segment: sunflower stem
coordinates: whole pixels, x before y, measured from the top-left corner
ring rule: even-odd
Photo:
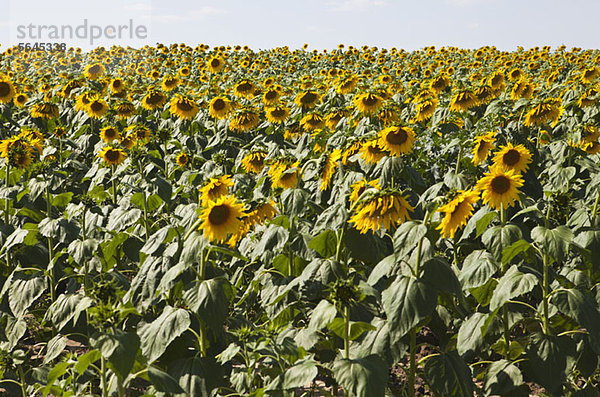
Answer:
[[[504,207],[504,203],[501,203],[500,216],[500,220],[502,228],[506,223],[506,208]]]
[[[462,146],[459,146],[459,149],[456,164],[455,170],[455,174],[458,175],[460,167],[460,163],[462,156]]]
[[[116,207],[117,203],[117,186],[115,178],[115,165],[111,165],[112,185],[113,201],[113,203]]]
[[[101,387],[102,397],[108,397],[108,391],[106,373],[106,361],[104,357],[101,357],[101,369],[100,373],[101,379]]]
[[[415,328],[410,331],[410,350],[409,369],[407,378],[408,386],[408,395],[411,397],[415,397],[416,366],[416,335],[417,329]]]
[[[338,262],[340,258],[341,248],[344,232],[344,227],[343,225],[339,233],[338,238],[336,250],[336,254],[335,258]]]
[[[5,197],[5,207],[4,211],[5,219],[5,224],[8,225],[10,221],[10,201],[8,197]],[[10,184],[10,164],[7,158],[6,170],[5,179],[5,186],[8,190],[8,188]]]
[[[344,326],[344,341],[345,359],[349,360],[350,358],[350,314],[349,305],[344,306],[344,313],[343,313],[345,325]]]
[[[503,320],[504,332],[504,336],[506,347],[506,352],[505,356],[507,360],[509,360],[510,342],[510,330],[508,322],[508,312],[507,305],[506,303],[503,307]]]
[[[595,227],[596,223],[596,217],[600,200],[600,189],[598,189],[598,190],[595,201],[593,206],[592,213],[592,227]]]
[[[544,334],[549,335],[551,331],[549,324],[548,307],[548,301],[549,279],[549,256],[547,252],[544,252],[542,256],[543,262],[543,286],[542,284],[543,292],[543,328]],[[545,228],[549,227],[550,206],[548,204],[544,221],[545,223]]]

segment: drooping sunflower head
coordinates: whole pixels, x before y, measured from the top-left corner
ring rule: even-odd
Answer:
[[[271,123],[276,124],[280,124],[286,121],[290,115],[290,111],[287,107],[279,105],[271,108],[267,108],[265,111],[265,116],[267,120]]]
[[[527,126],[533,125],[538,126],[546,123],[550,123],[556,124],[565,109],[561,106],[562,102],[560,98],[549,98],[535,105],[525,116],[524,124]]]
[[[244,79],[236,84],[234,87],[234,94],[239,97],[246,98],[251,98],[254,96],[256,88],[253,82],[247,79]]]
[[[246,107],[237,112],[230,122],[229,126],[232,130],[241,132],[250,130],[254,128],[259,124],[260,118],[256,110],[250,107]]]
[[[190,120],[195,117],[199,110],[199,108],[195,101],[188,97],[178,94],[171,99],[170,106],[170,112],[174,115],[181,119]]]
[[[167,100],[167,96],[160,91],[156,90],[151,90],[142,98],[142,107],[147,110],[155,110],[159,108],[163,107]]]
[[[465,111],[472,107],[474,107],[478,105],[477,97],[473,91],[463,89],[455,93],[450,102],[450,107],[449,105],[450,110],[455,111]]]
[[[423,122],[429,120],[432,116],[438,104],[437,98],[429,98],[424,100],[417,103],[416,106],[416,113],[414,121],[419,122]]]
[[[277,87],[272,87],[264,92],[262,96],[263,103],[267,106],[272,106],[276,105],[279,101],[281,95],[279,91],[275,88]]]
[[[346,109],[341,108],[330,113],[325,117],[325,123],[327,127],[333,130],[337,127],[338,124],[344,117],[348,117],[349,113]]]
[[[368,164],[377,164],[381,159],[387,155],[386,151],[382,150],[379,144],[379,139],[372,139],[374,140],[367,141],[362,144],[359,151],[363,160]]]
[[[300,125],[303,127],[305,131],[311,131],[322,128],[325,124],[325,119],[320,114],[316,113],[309,113],[304,116],[300,121]]]
[[[398,156],[402,154],[409,153],[413,147],[416,135],[413,129],[405,126],[393,126],[383,129],[379,134],[379,147],[388,152],[393,156]]]
[[[294,103],[298,106],[306,110],[314,108],[321,100],[321,95],[317,91],[311,90],[307,90],[299,93],[296,97]]]
[[[125,130],[126,136],[130,137],[137,142],[145,142],[149,140],[152,136],[152,132],[149,127],[144,124],[140,123],[136,123],[128,126]]]
[[[443,91],[448,87],[449,87],[451,82],[449,77],[445,74],[441,74],[432,79],[429,85],[430,89],[431,89],[437,93],[439,93]]]
[[[510,142],[505,146],[501,147],[499,151],[495,155],[493,161],[495,167],[501,167],[507,170],[513,170],[517,173],[521,173],[526,171],[532,161],[532,154],[522,145],[513,146]]]
[[[116,148],[109,146],[104,146],[98,154],[98,157],[102,158],[107,165],[117,165],[122,163],[126,159],[127,155],[122,149]]]
[[[119,101],[114,107],[116,117],[120,119],[125,119],[135,114],[136,110],[136,108],[134,104],[128,101]]]
[[[361,179],[350,186],[352,190],[349,197],[350,203],[355,203],[367,189],[371,188],[381,190],[381,186],[379,184],[379,180],[377,179],[370,181],[365,180],[367,179]]]
[[[494,143],[495,139],[493,131],[483,135],[480,135],[474,138],[474,146],[472,151],[473,157],[472,162],[476,165],[480,164],[486,160],[490,152],[494,147]]]
[[[361,112],[365,114],[371,114],[375,113],[382,107],[384,102],[383,98],[379,95],[372,93],[363,93],[355,96],[353,102],[356,108]]]
[[[110,144],[115,140],[119,140],[120,138],[120,134],[117,128],[112,126],[107,126],[100,129],[100,137],[105,143]]]
[[[299,167],[300,163],[297,161],[293,162],[286,159],[284,160],[280,160],[271,166],[268,173],[271,177],[272,187],[286,189],[296,187],[300,173]]]
[[[443,237],[448,237],[453,238],[457,230],[466,224],[468,219],[473,214],[473,206],[479,199],[479,192],[471,190],[466,191],[459,191],[457,195],[448,203],[440,207],[437,211],[445,214],[443,219],[437,229],[441,231]]]
[[[229,235],[237,233],[243,225],[240,218],[245,215],[243,211],[243,204],[239,203],[235,196],[222,196],[214,201],[210,201],[205,204],[205,208],[200,215],[202,222],[199,227],[210,242],[214,242],[221,243],[225,241]]]
[[[59,117],[59,110],[58,106],[54,103],[50,102],[41,102],[36,104],[32,107],[30,111],[31,117],[36,118],[50,119]]]
[[[341,94],[347,94],[353,92],[356,87],[358,83],[358,77],[353,75],[339,80],[336,86],[336,91]]]
[[[329,187],[332,178],[334,174],[341,156],[341,149],[335,149],[329,153],[322,156],[321,161],[319,165],[320,170],[319,174],[321,179],[320,190],[325,190]]]
[[[499,167],[492,167],[489,172],[484,175],[477,183],[476,188],[482,194],[483,202],[496,209],[506,208],[509,206],[514,206],[515,201],[519,199],[519,192],[518,188],[522,186],[524,182],[520,174],[516,174],[512,169],[507,171]]]
[[[104,74],[106,70],[103,64],[99,63],[95,63],[87,66],[86,67],[84,71],[84,75],[88,78],[91,79],[96,79],[100,77]]]
[[[244,156],[241,162],[242,166],[246,172],[252,172],[257,174],[261,172],[265,165],[264,163],[265,157],[266,159],[267,152],[261,150],[257,150],[251,152]]]
[[[209,180],[203,187],[199,189],[201,196],[201,200],[204,206],[210,201],[214,201],[219,198],[228,194],[229,194],[229,188],[233,186],[233,181],[229,175],[224,175],[217,178],[210,178]]]
[[[350,218],[349,223],[353,223],[355,228],[363,234],[369,231],[375,232],[382,227],[389,231],[393,227],[410,219],[409,212],[413,212],[414,208],[406,201],[401,192],[393,190],[384,190],[373,194],[368,198],[358,203],[352,217]]]
[[[232,109],[231,101],[227,97],[221,96],[217,96],[212,99],[209,104],[209,113],[211,117],[218,119],[222,119],[226,118],[231,113]]]

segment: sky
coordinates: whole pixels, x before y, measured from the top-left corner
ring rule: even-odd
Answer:
[[[88,50],[99,45],[109,46],[113,44],[138,47],[145,45],[185,43],[192,46],[202,43],[212,46],[225,45],[247,45],[256,50],[286,45],[297,49],[307,42],[310,49],[333,49],[339,44],[359,46],[364,45],[411,50],[433,45],[472,48],[493,45],[502,50],[514,50],[518,45],[526,48],[545,45],[590,48],[600,48],[600,36],[596,19],[600,12],[600,0],[321,0],[222,0],[218,1],[196,0],[109,0],[95,1],[73,0],[0,0],[5,12],[0,12],[0,43],[4,47],[21,43],[56,42]],[[80,26],[80,38],[68,33]],[[115,37],[119,25],[123,26],[121,38]],[[53,38],[48,37],[53,25],[55,29]],[[127,35],[136,29],[139,35]],[[91,25],[97,26],[92,33]]]

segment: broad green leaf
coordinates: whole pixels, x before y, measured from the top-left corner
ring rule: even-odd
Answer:
[[[76,323],[81,313],[93,305],[93,299],[78,293],[74,294],[63,294],[58,297],[55,302],[52,303],[46,312],[45,321],[50,320],[59,331],[71,320]]]
[[[43,365],[48,363],[59,356],[63,351],[67,344],[67,340],[65,336],[58,334],[49,341],[46,346],[46,352],[44,356]]]
[[[97,361],[101,359],[101,354],[97,349],[93,349],[77,357],[77,362],[74,367],[74,368],[80,376],[85,372],[90,365]]]
[[[89,238],[84,241],[78,239],[71,242],[69,245],[67,250],[77,264],[83,265],[85,261],[90,259],[94,254],[98,247],[98,241],[95,239]]]
[[[189,288],[185,290],[183,297],[189,308],[198,314],[199,318],[215,331],[222,328],[229,312],[229,304],[233,296],[233,289],[226,278],[222,277],[218,277],[213,279],[197,281],[189,285]]]
[[[522,238],[522,234],[519,228],[515,225],[506,225],[504,226],[495,226],[485,231],[482,236],[482,241],[484,244],[497,260],[500,260],[502,256],[502,251],[507,247]]]
[[[412,250],[416,247],[421,239],[424,238],[427,233],[427,227],[420,222],[416,221],[408,221],[399,226],[394,235],[394,252],[397,259],[402,259]]]
[[[184,393],[184,391],[179,384],[177,380],[167,373],[153,366],[148,366],[148,377],[150,381],[157,390],[161,392],[168,393]]]
[[[358,350],[360,356],[367,356],[371,354],[375,354],[383,358],[390,366],[395,363],[401,360],[407,350],[407,346],[400,341],[396,341],[390,334],[389,326],[386,320],[376,318],[372,321],[372,325],[376,328],[374,331],[368,332],[360,342]]]
[[[470,351],[475,352],[483,345],[483,339],[482,328],[488,318],[488,314],[476,312],[472,314],[469,318],[463,321],[458,332],[456,345],[458,353],[462,355]]]
[[[313,360],[307,359],[295,363],[292,367],[288,368],[285,372],[280,375],[271,382],[266,389],[266,391],[283,390],[293,390],[305,387],[311,384],[316,377],[318,373],[317,363]]]
[[[210,396],[212,392],[215,388],[223,383],[223,371],[213,357],[203,357],[195,356],[177,360],[169,365],[169,374],[178,381],[179,386],[184,390],[184,394],[178,394],[178,396]]]
[[[159,358],[165,351],[171,342],[186,331],[191,323],[189,313],[183,309],[178,309],[167,305],[160,316],[150,323],[143,323],[138,326],[138,334],[140,338],[142,352],[149,362],[153,362]]]
[[[125,332],[118,330],[114,333],[99,333],[93,336],[90,340],[91,346],[99,350],[102,356],[109,361],[109,366],[121,379],[125,379],[129,374],[133,367],[140,344],[140,340],[137,334],[130,332]]]
[[[170,235],[171,239],[175,233],[175,230],[170,226],[166,226],[153,233],[149,238],[140,251],[148,255],[153,255],[160,246]]]
[[[29,307],[33,304],[35,300],[39,298],[47,288],[47,278],[42,271],[29,274],[23,272],[13,273],[9,290],[8,291],[8,302],[11,310],[16,317],[22,317],[26,312]]]
[[[117,232],[122,231],[132,225],[140,219],[142,215],[142,211],[136,208],[132,209],[125,209],[122,207],[118,207],[110,213],[108,223],[106,227],[107,230],[115,231]]]
[[[485,378],[484,390],[486,396],[495,395],[504,395],[522,384],[523,384],[523,377],[518,367],[507,360],[499,360],[494,362],[488,367]]]
[[[589,333],[592,347],[597,354],[600,354],[600,312],[598,308],[598,302],[591,297],[577,289],[561,289],[552,295],[550,302],[553,305],[561,312],[575,319],[581,326],[586,328]]]
[[[416,325],[428,316],[432,314],[437,304],[437,291],[432,287],[420,280],[410,277],[399,276],[382,294],[382,304],[387,317],[390,328],[398,339],[411,332]]]
[[[71,201],[72,198],[74,194],[73,192],[65,192],[53,196],[52,201],[52,206],[55,207],[59,207],[63,208],[67,206]]]
[[[487,283],[499,268],[491,254],[484,250],[476,250],[467,256],[464,261],[463,266],[458,277],[463,289],[469,289],[478,287]]]
[[[281,198],[281,202],[284,208],[287,215],[297,216],[304,212],[306,208],[306,203],[310,196],[308,192],[302,189],[287,189],[282,192]]]
[[[358,322],[350,321],[349,338],[350,340],[354,340],[361,336],[365,331],[373,331],[377,329],[369,323],[363,322]],[[335,333],[339,337],[343,339],[345,334],[345,322],[343,318],[337,317],[331,322],[327,326],[327,328]]]
[[[504,305],[507,301],[532,291],[534,287],[538,284],[538,280],[536,276],[532,274],[526,274],[519,271],[516,265],[512,265],[499,280],[490,302],[490,310],[494,310]]]
[[[423,264],[423,272],[422,279],[435,287],[440,291],[449,293],[458,296],[462,295],[462,290],[461,285],[454,271],[446,261],[446,260],[440,257],[434,257]]]
[[[68,362],[59,362],[51,369],[47,376],[47,386],[53,385],[61,376],[65,374],[67,370],[72,364]],[[43,394],[46,396],[50,389],[46,389]]]
[[[377,355],[371,355],[358,359],[339,359],[333,362],[333,371],[334,377],[339,384],[353,396],[360,397],[383,397],[385,394],[385,389],[388,378],[388,368],[386,363]]]
[[[567,227],[562,225],[553,229],[548,229],[544,227],[540,226],[535,227],[531,232],[531,236],[535,243],[543,252],[547,254],[557,262],[559,262],[563,260],[568,252],[569,246],[573,238],[573,232]]]
[[[527,366],[528,372],[532,374],[533,380],[540,384],[549,392],[554,395],[560,395],[563,389],[562,384],[566,377],[567,373],[570,369],[567,366],[567,355],[575,355],[575,345],[571,338],[567,336],[560,337],[540,334],[535,334],[532,339],[527,348],[527,357],[529,361]]]
[[[520,239],[509,246],[503,249],[502,254],[502,264],[505,265],[507,264],[519,254],[528,250],[532,246],[526,240]]]
[[[475,386],[472,379],[473,377],[471,369],[455,351],[448,353],[440,353],[439,355],[431,357],[425,362],[424,373],[428,383],[435,395],[444,396],[472,396],[475,390]]]
[[[197,231],[193,231],[190,235],[183,243],[183,248],[181,254],[181,261],[188,263],[200,262],[200,256],[206,246],[208,242],[201,232]]]
[[[317,331],[322,329],[326,327],[337,315],[337,309],[333,304],[326,300],[321,300],[317,306],[313,309],[309,323],[308,327],[313,330]]]
[[[336,254],[337,242],[337,236],[335,232],[329,229],[322,232],[318,235],[310,240],[307,247],[316,251],[324,258],[328,258]]]
[[[492,221],[498,216],[497,212],[493,211],[495,212],[489,212],[485,214],[479,219],[476,222],[476,237],[478,237],[485,232]]]

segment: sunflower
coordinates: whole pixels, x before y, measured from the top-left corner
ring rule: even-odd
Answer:
[[[167,92],[172,90],[174,89],[179,85],[180,81],[177,77],[171,76],[166,76],[163,80],[161,84],[162,89]]]
[[[243,168],[247,173],[252,172],[257,174],[261,172],[264,167],[264,161],[266,157],[267,153],[263,151],[257,150],[259,151],[253,151],[248,154],[244,156],[241,162]]]
[[[98,154],[98,157],[102,158],[107,165],[117,165],[122,163],[126,159],[127,155],[123,150],[118,148],[114,148],[110,146],[104,146]]]
[[[324,117],[317,113],[309,113],[304,116],[300,121],[300,125],[302,126],[305,131],[311,131],[322,128],[324,127],[325,123]]]
[[[7,103],[11,101],[15,95],[15,89],[13,84],[9,79],[5,78],[0,78],[0,103],[5,104],[3,103]]]
[[[248,79],[244,79],[236,84],[234,87],[234,94],[239,97],[251,99],[254,96],[256,88],[254,84],[249,80]]]
[[[311,109],[315,107],[317,103],[321,101],[321,95],[317,92],[313,90],[308,90],[299,93],[295,98],[294,103],[298,106],[305,110]]]
[[[125,130],[127,136],[131,138],[137,142],[140,141],[148,141],[151,136],[151,131],[145,124],[135,123],[137,124],[132,124],[128,126]]]
[[[171,99],[170,104],[170,110],[171,114],[175,115],[181,119],[190,120],[195,117],[199,110],[198,106],[193,100],[185,96],[178,94]]]
[[[67,131],[64,127],[60,126],[56,126],[52,131],[52,133],[55,137],[60,138],[64,136],[67,132]]]
[[[492,167],[489,172],[484,175],[476,184],[476,190],[482,193],[483,202],[488,204],[495,209],[505,208],[508,206],[513,206],[515,201],[519,198],[519,194],[518,188],[522,186],[524,182],[520,174],[515,174],[514,170],[510,170],[506,171],[499,167]]]
[[[100,129],[100,137],[105,143],[110,144],[115,140],[119,140],[120,138],[120,134],[117,128],[111,126],[107,126]]]
[[[434,112],[438,104],[438,100],[435,98],[431,98],[421,101],[416,104],[416,110],[417,112],[414,121],[419,122],[426,121],[430,119]]]
[[[339,161],[341,157],[341,149],[334,149],[332,152],[322,157],[322,160],[320,166],[320,173],[319,173],[321,181],[320,188],[321,191],[326,190],[329,186],[334,173]]]
[[[394,191],[379,191],[367,199],[363,202],[358,204],[354,214],[348,222],[353,223],[355,228],[362,234],[367,233],[369,230],[374,232],[378,230],[383,226],[387,230],[405,221],[410,219],[409,213],[415,210],[405,199],[400,192]]]
[[[239,218],[244,217],[243,205],[237,202],[236,196],[223,196],[214,201],[206,202],[206,208],[201,212],[200,217],[202,222],[199,228],[210,241],[220,243],[224,242],[230,234],[235,234],[240,230],[243,225]]]
[[[598,77],[599,75],[600,77],[600,68],[596,66],[594,66],[589,68],[582,71],[581,74],[581,81],[586,84],[588,84]]]
[[[110,88],[113,93],[120,93],[124,91],[125,89],[125,84],[122,79],[118,78],[115,78],[111,80],[110,84]]]
[[[478,102],[477,97],[474,93],[469,90],[462,90],[455,93],[450,102],[449,109],[452,111],[465,111],[472,107],[477,106]]]
[[[241,132],[250,130],[256,127],[260,121],[260,117],[254,109],[250,108],[245,108],[236,113],[236,114],[230,122],[229,126],[231,130]]]
[[[473,206],[479,199],[479,192],[471,190],[466,191],[459,191],[457,196],[448,203],[439,208],[437,211],[445,213],[444,217],[437,229],[440,230],[443,237],[448,237],[453,238],[457,230],[466,224],[468,218],[473,214]]]
[[[265,110],[265,116],[267,120],[271,123],[276,124],[280,124],[286,121],[290,115],[290,112],[288,108],[280,105],[281,106],[276,106]]]
[[[86,112],[87,112],[89,117],[99,119],[105,115],[108,110],[108,104],[103,100],[101,98],[95,97],[88,104],[85,108]]]
[[[182,168],[186,166],[189,162],[189,155],[184,152],[179,152],[181,153],[177,154],[176,159],[175,159],[178,166]]]
[[[367,189],[372,188],[379,190],[381,190],[381,186],[379,184],[379,180],[377,179],[370,181],[363,179],[352,184],[351,187],[352,190],[349,199],[351,203],[355,203]]]
[[[215,57],[210,58],[207,64],[207,66],[208,70],[212,73],[216,73],[220,72],[224,69],[225,65],[225,63],[223,59],[217,56],[213,56]]]
[[[159,108],[163,107],[167,100],[167,96],[160,91],[156,90],[151,90],[142,98],[142,107],[147,110],[155,110]]]
[[[523,98],[530,99],[533,95],[535,88],[533,84],[524,79],[522,79],[516,82],[511,91],[511,99],[516,100]]]
[[[96,79],[103,75],[105,72],[105,66],[100,63],[95,63],[87,66],[86,67],[84,71],[84,74],[87,78],[92,79]]]
[[[415,136],[414,130],[408,127],[398,126],[391,126],[380,131],[378,144],[380,148],[389,152],[394,156],[398,156],[401,154],[410,152],[414,144]]]
[[[561,104],[563,102],[557,98],[550,98],[534,106],[525,116],[524,124],[527,126],[533,125],[538,126],[545,123],[552,122],[553,124],[557,123],[563,111]]]
[[[337,92],[341,94],[347,94],[353,92],[356,87],[358,83],[358,78],[355,76],[351,76],[339,81],[336,86],[336,92]]]
[[[377,112],[383,105],[384,101],[382,97],[376,94],[370,93],[363,93],[355,96],[353,102],[356,108],[361,112],[369,115]]]
[[[125,119],[135,114],[136,110],[136,108],[134,104],[128,101],[121,101],[115,105],[114,108],[116,115],[117,119]]]
[[[31,117],[36,118],[41,118],[50,119],[55,118],[59,116],[59,109],[57,105],[53,103],[49,102],[42,102],[36,104],[32,107],[30,111]]]
[[[381,159],[387,155],[385,151],[380,148],[379,141],[378,139],[363,142],[360,149],[361,158],[368,164],[377,164]]]
[[[285,161],[278,161],[270,167],[268,174],[271,176],[272,188],[281,188],[286,189],[291,188],[296,186],[298,180],[299,172],[298,168],[300,163],[297,161],[292,163]]]
[[[0,141],[0,156],[7,159],[9,164],[18,168],[27,168],[32,162],[32,158],[34,153],[34,149],[40,150],[40,148],[33,146],[39,143],[32,143],[32,141],[21,133],[19,135]]]
[[[501,147],[499,151],[495,155],[493,159],[494,167],[501,167],[506,170],[513,170],[517,173],[521,173],[526,171],[532,161],[531,157],[532,157],[531,153],[522,145],[513,146],[510,142],[505,146]]]
[[[326,115],[325,120],[325,125],[332,130],[336,128],[338,124],[342,119],[343,118],[348,116],[348,111],[344,109],[338,109]]]
[[[212,99],[209,104],[209,113],[211,117],[218,119],[222,119],[226,118],[232,112],[232,107],[231,103],[227,97],[221,96],[217,96]]]
[[[13,101],[16,106],[21,108],[26,104],[29,99],[26,93],[19,93],[14,96]]]
[[[450,78],[447,76],[442,74],[437,76],[433,79],[431,81],[429,85],[429,88],[439,94],[439,93],[443,91],[448,87],[450,86]]]
[[[276,87],[274,87],[264,92],[262,96],[263,103],[267,106],[271,107],[275,105],[279,102],[280,94]]]
[[[201,194],[201,202],[206,206],[209,201],[214,201],[222,196],[229,194],[229,187],[233,186],[233,181],[229,175],[224,175],[217,178],[210,178],[208,182],[201,188],[198,190]]]
[[[494,148],[494,143],[495,139],[493,131],[489,133],[475,137],[474,140],[475,144],[472,151],[473,156],[472,163],[476,165],[481,163],[486,160],[489,154],[490,150]]]

